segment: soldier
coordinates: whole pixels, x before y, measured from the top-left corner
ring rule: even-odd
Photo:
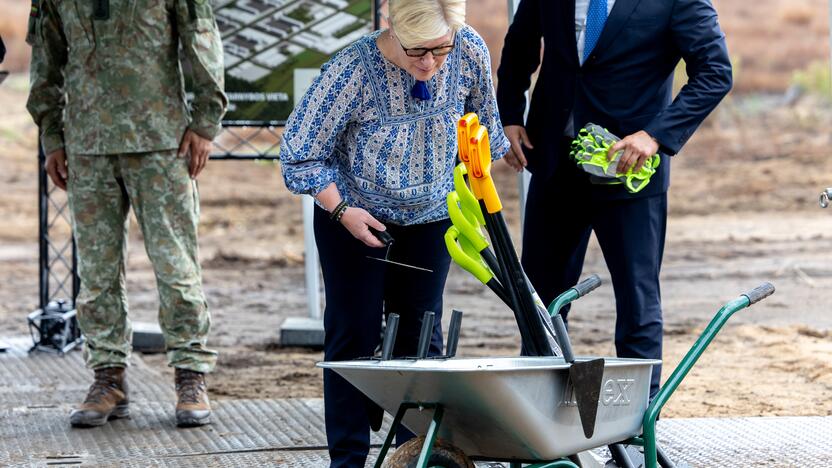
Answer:
[[[31,89],[27,107],[40,131],[40,141],[46,157],[45,169],[56,186],[67,191],[77,249],[81,287],[76,303],[80,326],[86,338],[84,358],[96,375],[83,404],[71,413],[70,423],[80,427],[98,426],[129,413],[125,373],[131,349],[131,329],[127,314],[125,271],[128,213],[132,206],[156,275],[160,306],[159,319],[165,340],[169,365],[174,367],[177,397],[176,418],[178,426],[200,426],[210,421],[210,408],[204,376],[214,368],[218,353],[205,347],[211,321],[202,288],[197,241],[199,206],[196,178],[204,168],[227,105],[223,87],[222,43],[208,0],[33,0],[27,40],[32,46]],[[190,62],[195,96],[191,109],[187,109],[180,60],[180,45]]]

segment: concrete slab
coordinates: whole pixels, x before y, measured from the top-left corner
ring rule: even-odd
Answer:
[[[324,341],[324,334],[323,321],[319,319],[314,319],[302,317],[289,317],[282,323],[280,331],[280,342],[282,346],[313,347],[323,347]]]
[[[132,343],[133,350],[139,352],[153,353],[164,352],[165,348],[164,336],[158,323],[152,322],[132,322],[132,328],[133,332]]]

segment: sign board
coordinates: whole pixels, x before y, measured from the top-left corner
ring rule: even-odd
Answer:
[[[257,122],[286,121],[293,108],[295,98],[294,69],[319,69],[334,53],[373,30],[373,0],[211,0],[224,45],[225,83],[230,102],[226,120]]]

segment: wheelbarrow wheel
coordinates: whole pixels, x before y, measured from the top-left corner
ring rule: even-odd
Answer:
[[[437,438],[427,464],[429,467],[446,468],[475,468],[473,462],[465,455],[463,451],[447,442]],[[384,465],[385,468],[416,468],[425,438],[422,436],[410,440],[397,449]]]

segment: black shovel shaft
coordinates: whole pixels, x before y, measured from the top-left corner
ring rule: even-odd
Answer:
[[[555,352],[549,343],[544,326],[538,313],[536,305],[515,251],[505,222],[501,212],[494,214],[496,230],[500,231],[500,237],[503,244],[506,257],[506,268],[505,273],[506,281],[514,287],[517,292],[518,300],[520,306],[526,315],[529,326],[540,356],[554,356]]]
[[[500,269],[500,265],[496,257],[492,251],[487,247],[480,252],[480,253],[485,262],[499,282],[505,284],[505,280],[501,270]]]
[[[527,286],[524,274],[512,242],[504,219],[500,211],[487,216],[486,225],[495,247],[505,282],[504,286],[508,290],[509,294],[513,291],[516,299],[515,303],[517,306],[516,317],[523,317],[528,335],[524,335],[531,342],[530,351],[535,352],[537,356],[553,356],[555,353],[548,341],[544,327],[537,313],[537,309],[531,292]],[[521,327],[521,335],[524,333]]]
[[[487,282],[486,285],[490,289],[500,298],[502,302],[510,308],[512,308],[511,300],[508,295],[504,287],[498,282],[496,278],[493,278]]]
[[[521,354],[525,356],[533,356],[540,355],[532,337],[527,319],[519,305],[516,290],[511,286],[510,282],[506,282],[503,289],[508,299],[507,304],[514,314],[521,337]],[[486,223],[486,228],[492,241],[498,262],[498,269],[503,272],[506,272],[505,260],[498,234],[493,228],[494,222],[491,215],[487,214],[484,203],[480,201],[483,212],[487,216]]]
[[[485,262],[494,275],[494,278],[487,283],[486,284],[508,307],[514,310],[511,300],[505,288],[506,281],[502,274],[498,260],[492,251],[487,247],[480,252],[480,253]]]

